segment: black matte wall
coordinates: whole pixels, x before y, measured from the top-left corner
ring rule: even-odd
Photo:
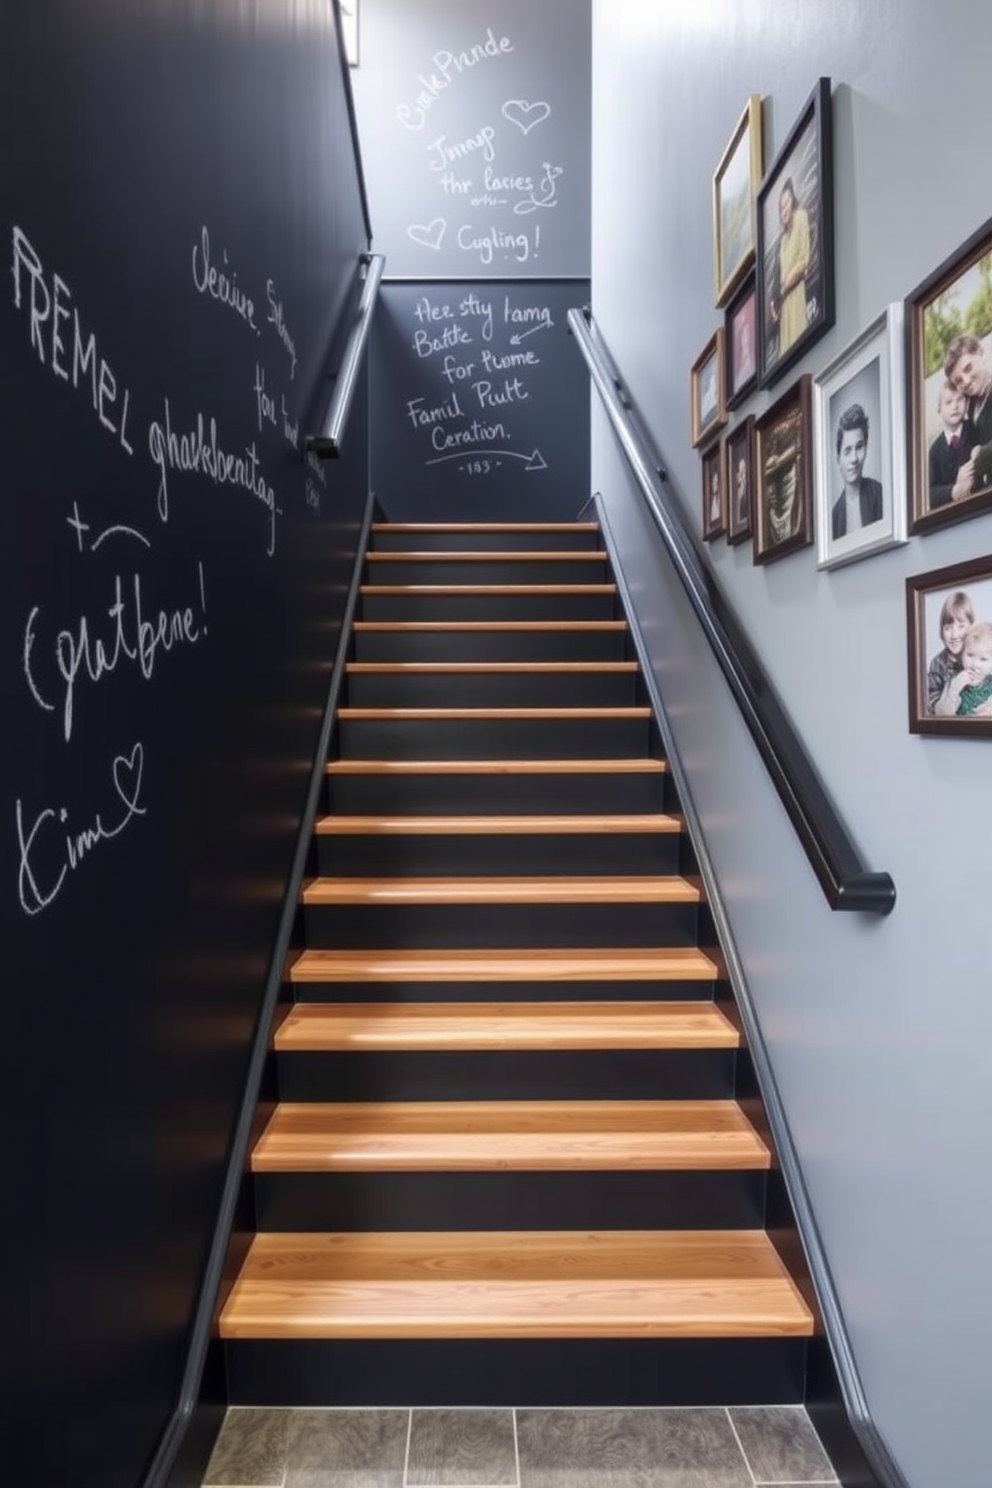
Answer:
[[[341,463],[310,470],[298,449],[321,401],[329,355],[339,342],[367,238],[335,24],[329,0],[40,0],[4,8],[0,26],[0,486],[6,522],[0,550],[0,780],[0,932],[2,936],[3,1255],[2,1478],[28,1488],[132,1488],[142,1479],[174,1407],[295,843],[367,493],[367,399],[360,397]],[[212,419],[231,479],[215,479],[194,435],[202,413],[208,450]],[[204,230],[228,291],[208,279]],[[257,392],[260,375],[277,416],[273,424]]]

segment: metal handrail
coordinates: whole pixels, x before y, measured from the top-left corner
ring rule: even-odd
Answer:
[[[747,637],[713,579],[665,486],[666,472],[656,464],[648,440],[639,427],[628,395],[589,312],[571,309],[567,320],[615,433],[689,599],[796,832],[832,909],[887,915],[895,905],[896,889],[889,873],[868,871]]]
[[[366,347],[385,263],[384,255],[362,255],[362,262],[368,267],[356,314],[356,319],[349,336],[325,415],[322,421],[320,433],[307,435],[306,448],[322,458],[338,458],[341,453],[341,440],[357,384],[359,370]]]

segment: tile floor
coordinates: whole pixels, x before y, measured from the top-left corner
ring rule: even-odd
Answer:
[[[232,1408],[227,1415],[203,1483],[211,1488],[755,1488],[755,1484],[787,1488],[837,1483],[837,1478],[802,1407],[777,1407],[620,1409],[389,1409],[341,1410]]]

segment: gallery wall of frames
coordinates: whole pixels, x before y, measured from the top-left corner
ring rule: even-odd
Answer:
[[[712,179],[714,298],[723,316],[690,368],[691,440],[700,453],[704,541],[751,542],[755,564],[768,564],[815,544],[819,569],[860,561],[952,522],[964,521],[992,508],[992,218],[900,302],[885,305],[829,365],[786,382],[789,372],[835,323],[831,80],[819,78],[772,162],[764,164],[761,96],[748,98]],[[906,579],[909,731],[992,738],[992,554]],[[746,408],[756,390],[783,386],[758,417]]]

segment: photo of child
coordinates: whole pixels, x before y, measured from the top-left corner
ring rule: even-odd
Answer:
[[[945,599],[940,612],[940,634],[943,645],[939,653],[932,658],[928,667],[927,682],[928,713],[936,713],[951,680],[960,670],[963,638],[975,621],[974,609],[969,595],[960,589]]]
[[[973,717],[992,717],[992,623],[981,621],[970,626],[961,638],[960,668],[952,674],[934,711],[940,716]]]
[[[968,732],[982,720],[985,731],[992,731],[992,560],[980,560],[908,581],[912,588],[927,579],[938,581],[926,589],[917,588],[918,640],[917,659],[917,706],[924,731]]]
[[[928,487],[930,508],[933,509],[970,496],[973,482],[973,454],[979,443],[977,431],[967,413],[967,398],[949,380],[945,379],[939,383],[936,410],[942,429],[930,445],[928,456]]]

